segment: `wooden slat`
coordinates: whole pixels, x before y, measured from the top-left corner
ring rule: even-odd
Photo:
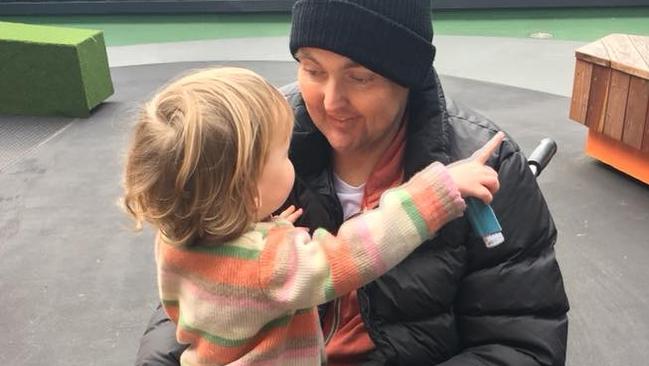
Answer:
[[[643,59],[649,69],[649,37],[633,35],[629,35],[629,37],[634,46]]]
[[[610,67],[610,56],[607,49],[604,45],[601,39],[594,42],[581,47],[576,50],[576,57],[581,60],[598,65],[605,67]]]
[[[649,79],[649,64],[647,64],[642,56],[629,36],[624,34],[611,34],[601,40],[603,45],[607,50],[610,57],[611,68],[618,70],[631,75],[646,79]],[[642,43],[636,38],[634,43]]]
[[[643,141],[643,147],[642,149],[645,153],[649,154],[649,109],[648,107],[647,115],[645,119],[645,131]]]
[[[597,65],[593,65],[591,84],[589,95],[589,100],[586,121],[586,125],[591,129],[601,132],[604,126],[604,120],[608,94],[608,89],[610,81],[611,69],[609,68]]]
[[[587,62],[577,59],[576,61],[572,95],[569,119],[585,124],[586,120],[592,73],[593,65]]]
[[[623,142],[628,145],[639,150],[642,149],[643,138],[649,103],[649,80],[642,79],[637,77],[631,77],[628,99],[626,109],[626,115],[624,125]]]
[[[604,134],[617,140],[622,141],[626,107],[628,97],[630,81],[630,76],[627,74],[616,70],[612,70],[605,116],[604,128],[603,130]]]

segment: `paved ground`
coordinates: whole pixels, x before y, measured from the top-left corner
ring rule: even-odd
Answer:
[[[472,36],[442,36],[435,36],[435,43],[437,50],[435,64],[440,74],[492,82],[566,96],[571,95],[574,69],[574,50],[584,44],[584,42]],[[288,36],[280,37],[248,38],[217,40],[202,40],[183,42],[152,43],[136,45],[108,47],[108,56],[111,67],[165,63],[207,61],[294,61],[288,50]]]

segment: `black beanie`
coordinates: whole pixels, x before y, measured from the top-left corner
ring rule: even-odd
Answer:
[[[409,88],[418,88],[426,83],[431,73],[435,50],[432,45],[431,0],[299,0],[294,4],[290,42],[290,50],[294,57],[297,50],[303,47],[311,47],[325,49],[346,57],[389,79]]]

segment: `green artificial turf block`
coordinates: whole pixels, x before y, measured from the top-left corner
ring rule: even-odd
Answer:
[[[0,22],[0,113],[35,115],[61,115],[77,117],[87,117],[92,109],[114,93],[109,69],[102,31],[71,28],[31,25],[16,23]]]

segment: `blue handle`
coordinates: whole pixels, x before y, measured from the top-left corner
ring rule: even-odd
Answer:
[[[504,237],[502,234],[502,229],[492,208],[480,200],[475,198],[466,198],[467,207],[466,212],[467,217],[475,233],[482,238],[486,246],[490,248],[498,245],[504,242]]]

